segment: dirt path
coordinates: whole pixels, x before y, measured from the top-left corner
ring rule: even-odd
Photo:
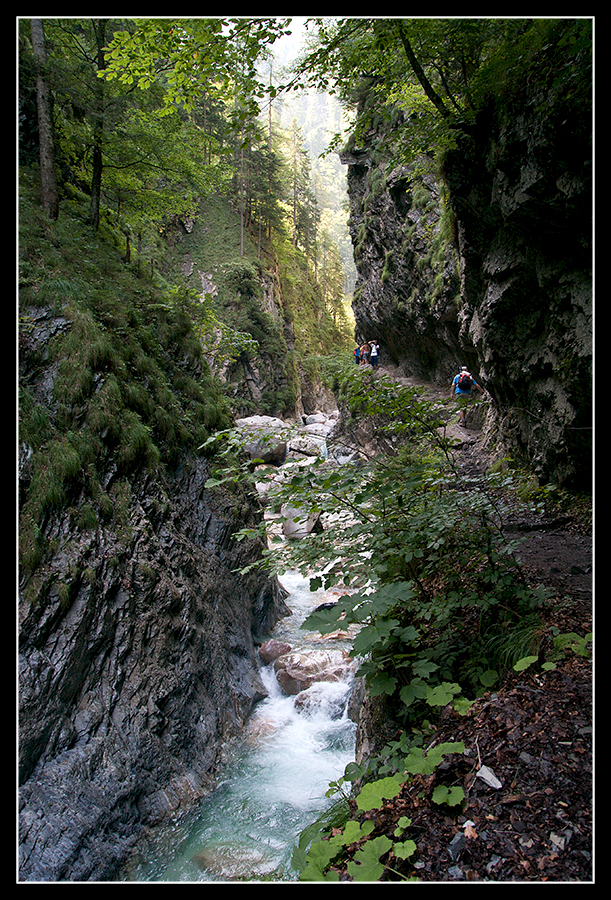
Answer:
[[[397,880],[398,875],[424,882],[486,881],[493,882],[593,882],[592,806],[593,772],[592,735],[592,660],[569,651],[553,671],[543,671],[540,667],[509,675],[501,687],[477,700],[466,718],[450,713],[440,724],[435,741],[463,741],[468,752],[449,763],[447,771],[413,781],[396,800],[387,802],[377,818],[373,836],[384,833],[392,836],[402,816],[411,819],[408,837],[414,840],[418,849],[409,860],[392,859],[388,880]],[[543,612],[547,633],[544,652],[551,653],[553,633],[583,635],[592,630],[592,535],[582,510],[542,513],[523,502],[517,504],[504,528],[509,539],[524,538],[518,552],[529,582],[546,584],[554,593]],[[451,435],[461,442],[457,450],[463,470],[485,472],[486,460],[478,431],[452,427]],[[458,809],[440,806],[432,801],[432,791],[438,782],[462,785],[466,799]],[[405,378],[382,366],[381,371],[405,384],[416,385],[433,398],[445,399],[450,393],[417,379]],[[491,768],[502,787],[492,788],[475,775],[482,764]]]
[[[555,514],[550,516],[534,514],[525,503],[516,507],[515,513],[507,524],[506,531],[511,538],[518,536],[523,539],[520,556],[524,564],[548,585],[561,593],[567,593],[578,602],[592,603],[592,533],[570,515]],[[445,430],[445,435],[456,442],[456,458],[458,467],[463,473],[472,475],[485,474],[490,461],[489,455],[482,446],[481,433],[478,426],[469,427],[470,418],[468,414],[466,429],[457,425],[458,413],[453,410]],[[404,376],[393,366],[380,366],[378,372],[403,385],[421,389],[423,396],[433,400],[448,400],[450,396],[450,386],[446,389],[416,377]]]

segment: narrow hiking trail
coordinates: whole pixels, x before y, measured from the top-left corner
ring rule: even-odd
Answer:
[[[388,872],[383,879],[396,880],[397,874],[423,882],[489,881],[494,882],[593,882],[592,808],[593,804],[593,660],[569,651],[553,671],[544,671],[538,666],[519,672],[511,672],[500,686],[479,698],[465,718],[448,711],[438,726],[435,742],[464,741],[467,753],[452,768],[453,783],[463,787],[466,799],[459,811],[431,802],[436,776],[420,776],[394,800],[385,802],[371,836],[394,833],[400,820],[411,819],[408,836],[418,845],[413,861],[394,860],[395,873]],[[554,594],[542,613],[546,636],[541,653],[551,653],[553,633],[584,635],[593,630],[592,528],[587,514],[578,505],[558,511],[539,510],[522,498],[517,500],[502,528],[509,540],[522,539],[516,554],[530,583],[546,585]],[[454,449],[457,471],[470,477],[486,473],[490,462],[479,427],[459,428],[454,411],[444,432],[457,442]],[[380,366],[378,372],[402,384],[419,388],[425,398],[447,401],[451,389],[399,374],[393,367]],[[494,788],[475,775],[483,764],[493,771],[496,781]]]
[[[533,512],[530,502],[516,502],[512,515],[505,524],[506,534],[513,539],[519,534],[523,539],[520,555],[524,564],[530,566],[545,583],[557,590],[591,603],[592,599],[592,539],[591,526],[569,510],[565,512]],[[468,476],[484,475],[488,470],[493,458],[484,444],[480,427],[481,415],[474,415],[475,407],[467,413],[467,427],[458,427],[458,409],[453,409],[444,430],[445,436],[455,442],[454,457],[458,472]],[[450,396],[450,384],[446,388],[417,377],[402,375],[394,366],[380,365],[377,372],[401,384],[418,389],[426,399],[448,401]]]

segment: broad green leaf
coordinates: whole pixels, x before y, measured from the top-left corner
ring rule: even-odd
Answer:
[[[347,868],[349,874],[353,877],[354,881],[378,881],[384,871],[384,866],[379,861],[381,856],[387,852],[392,846],[392,841],[384,835],[374,839],[366,841],[362,848],[354,855],[354,861],[349,862]]]
[[[460,693],[460,685],[454,683],[445,682],[429,689],[426,696],[426,702],[432,706],[446,706],[451,702],[455,694]]]
[[[369,692],[372,696],[378,696],[382,694],[392,695],[396,688],[397,682],[395,678],[384,673],[379,673],[372,675],[368,682]]]
[[[422,658],[415,661],[412,665],[412,669],[415,675],[425,678],[431,673],[437,670],[440,667],[435,663],[427,659]]]
[[[427,695],[429,689],[425,682],[418,678],[413,678],[409,685],[403,687],[400,692],[401,699],[406,706],[410,706],[416,699],[424,699]]]
[[[381,807],[385,799],[390,799],[396,797],[400,792],[405,779],[397,776],[389,776],[373,782],[366,783],[359,794],[356,799],[357,807],[365,812],[372,809],[377,809]]]
[[[484,672],[479,676],[480,683],[486,687],[491,687],[498,679],[498,673],[494,670],[488,670]]]
[[[307,854],[307,860],[308,864],[301,873],[300,880],[305,881],[339,880],[339,873],[330,873],[327,877],[324,871],[338,854],[339,848],[330,841],[321,840],[312,844]],[[331,878],[335,874],[338,878]]]
[[[464,753],[464,743],[460,742],[446,742],[430,749],[426,756],[422,748],[412,747],[405,761],[405,771],[414,774],[431,774],[434,770],[441,762],[444,755],[455,752],[460,753]]]
[[[538,661],[538,656],[528,656],[519,660],[513,667],[514,671],[519,672],[523,671],[533,664]]]
[[[450,806],[458,805],[464,800],[465,796],[463,789],[457,786],[449,788],[443,785],[439,785],[433,790],[432,800],[437,804],[446,804]]]
[[[415,627],[410,625],[406,627],[395,632],[400,639],[406,643],[411,643],[415,642],[420,638],[421,634]]]
[[[416,851],[416,843],[412,840],[406,840],[408,841],[395,843],[392,848],[394,855],[401,859],[405,859],[411,856]]]

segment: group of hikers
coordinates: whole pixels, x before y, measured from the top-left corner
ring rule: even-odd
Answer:
[[[477,389],[483,396],[484,390],[475,380],[466,366],[462,366],[460,371],[454,378],[451,385],[450,397],[459,404],[459,427],[465,427],[465,414],[467,402],[473,397],[473,391]],[[355,347],[354,352],[354,360],[357,365],[370,365],[375,368],[378,366],[380,348],[378,340],[371,340]]]
[[[367,341],[354,349],[354,360],[357,365],[364,365],[369,364],[374,367],[377,367],[379,358],[379,343],[376,339],[371,341]]]

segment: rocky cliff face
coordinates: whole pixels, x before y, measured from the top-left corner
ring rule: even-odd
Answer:
[[[461,343],[475,349],[480,375],[494,399],[499,441],[511,451],[523,456],[543,479],[586,488],[590,485],[592,406],[591,164],[590,114],[587,102],[566,108],[546,85],[527,86],[506,108],[490,108],[481,114],[475,141],[467,142],[447,160],[447,176],[457,221],[463,303],[459,313]]]
[[[528,80],[481,111],[473,129],[446,158],[439,181],[396,168],[379,152],[380,134],[371,132],[367,146],[345,153],[351,202],[351,230],[358,276],[354,307],[358,335],[381,340],[383,356],[410,373],[448,385],[460,364],[468,365],[494,398],[487,432],[500,450],[529,465],[542,480],[582,487],[589,487],[591,451],[591,405],[592,315],[591,286],[591,103],[585,81],[571,95],[562,79],[553,80],[554,46]],[[446,203],[438,203],[441,188],[447,190]]]
[[[443,211],[439,184],[433,176],[416,177],[407,167],[394,167],[374,148],[381,134],[370,134],[372,148],[343,153],[341,159],[348,167],[348,185],[350,201],[350,228],[357,270],[357,279],[353,303],[358,341],[376,339],[381,343],[381,359],[401,366],[405,373],[446,382],[464,357],[464,351],[460,344],[457,314],[460,298],[460,280],[457,256],[447,233],[452,227],[452,219]]]
[[[59,569],[81,573],[68,607],[52,585],[36,604],[21,603],[21,641],[20,652],[21,878],[25,880],[97,880],[112,877],[140,829],[187,805],[207,791],[225,740],[240,729],[255,701],[264,695],[253,647],[253,638],[266,633],[286,610],[278,583],[260,575],[239,576],[234,570],[255,560],[261,549],[254,541],[236,542],[232,533],[256,514],[245,497],[207,491],[208,464],[200,458],[184,458],[177,470],[163,479],[140,478],[131,485],[123,532],[91,530],[74,542],[69,514],[57,518],[53,538],[58,550],[47,566],[48,584]]]
[[[26,522],[29,506],[23,505],[21,542],[26,556],[34,530],[45,546],[37,563],[22,566],[19,600],[20,632],[19,655],[20,873],[21,881],[103,880],[113,878],[141,829],[190,804],[208,790],[226,740],[240,730],[254,703],[264,695],[254,646],[287,611],[278,581],[256,571],[241,576],[238,571],[258,559],[263,549],[258,540],[236,541],[235,531],[258,520],[262,510],[253,494],[206,489],[211,462],[195,450],[197,440],[184,441],[163,465],[132,467],[127,474],[110,436],[105,444],[94,429],[96,403],[110,378],[106,366],[99,365],[86,403],[80,393],[68,435],[97,451],[73,469],[62,500],[57,495],[34,527]],[[41,488],[40,474],[50,469],[54,460],[41,448],[25,444],[33,415],[52,423],[64,467],[70,452],[68,442],[61,443],[61,417],[67,409],[57,398],[61,364],[49,348],[76,327],[61,315],[40,307],[31,311],[20,361],[20,385],[33,404],[22,421],[21,492],[25,501]],[[212,403],[212,387],[194,361],[170,343],[163,351],[169,385],[187,370]],[[187,403],[181,410],[182,419],[195,429]],[[179,407],[179,396],[167,389],[166,403]],[[127,419],[133,411],[115,406],[114,416]],[[89,371],[75,366],[75,353],[69,358],[80,378]],[[152,377],[154,358],[147,360],[147,379]],[[137,387],[135,377],[124,390]],[[102,435],[112,432],[107,420]]]

